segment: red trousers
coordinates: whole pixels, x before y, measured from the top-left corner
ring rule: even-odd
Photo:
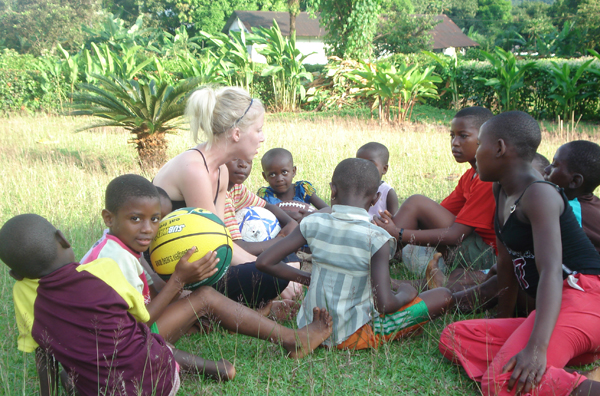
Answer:
[[[576,373],[570,373],[564,370],[565,365],[578,365],[590,363],[600,358],[600,275],[576,275],[579,280],[577,284],[583,288],[583,292],[570,287],[564,280],[561,308],[547,351],[547,369],[538,386],[526,395],[549,395],[556,396],[567,395],[586,378]],[[513,395],[515,390],[508,392],[507,385],[512,372],[502,374],[502,369],[506,363],[526,346],[533,328],[535,317],[535,310],[527,318],[467,320],[451,324],[443,330],[439,346],[440,352],[448,359],[461,365],[471,379],[481,382],[483,395]]]

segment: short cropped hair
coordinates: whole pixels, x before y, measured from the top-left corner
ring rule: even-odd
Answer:
[[[277,158],[289,159],[293,166],[293,157],[290,151],[286,149],[282,148],[274,148],[269,150],[265,153],[261,159],[261,163],[263,170],[267,167]]]
[[[58,253],[56,235],[56,228],[44,218],[36,214],[22,214],[12,218],[5,223],[0,230],[0,259],[19,275],[31,279],[39,278],[44,271],[56,260]]]
[[[349,158],[340,162],[335,169],[332,178],[332,182],[339,190],[349,194],[365,197],[373,196],[377,193],[381,179],[376,166],[370,161],[358,158]]]
[[[155,186],[159,194],[159,197],[162,197],[167,199],[170,200],[170,198],[167,192],[162,188],[158,186]]]
[[[495,115],[488,109],[484,107],[476,106],[465,108],[457,112],[453,118],[459,118],[468,117],[473,121],[473,126],[479,129],[483,124]]]
[[[357,156],[362,152],[366,152],[370,153],[380,161],[384,165],[388,165],[389,159],[389,151],[386,146],[380,143],[376,142],[369,142],[358,149],[356,154]]]
[[[130,174],[125,174],[114,179],[108,184],[105,195],[105,208],[115,215],[123,205],[131,198],[153,198],[160,199],[159,193],[156,187],[149,181],[140,175]]]
[[[518,156],[524,160],[531,162],[533,159],[541,141],[541,132],[538,123],[533,117],[526,113],[521,111],[509,111],[495,116],[485,123],[487,130],[506,143],[514,148]]]
[[[536,152],[532,161],[537,161],[543,169],[550,165],[550,163],[548,159],[543,155],[538,152]]]
[[[582,174],[584,181],[582,187],[586,193],[592,193],[600,184],[600,146],[596,143],[584,140],[578,140],[564,144],[563,147],[568,148],[566,156],[567,167],[570,172]]]

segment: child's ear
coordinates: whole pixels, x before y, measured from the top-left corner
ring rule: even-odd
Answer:
[[[71,248],[71,246],[70,244],[64,235],[60,230],[56,230],[55,236],[62,248],[67,249]]]
[[[264,180],[268,183],[268,180],[266,175],[264,171],[260,173],[262,174]]]
[[[373,198],[370,204],[370,206],[374,206],[378,201],[380,197],[381,193],[379,192],[377,192]]]
[[[496,157],[500,157],[504,155],[506,153],[507,149],[507,147],[505,142],[503,139],[499,139],[496,141],[495,154],[496,152]]]
[[[582,175],[578,173],[574,173],[572,176],[571,180],[569,183],[568,187],[570,190],[574,190],[579,188],[583,185],[584,179]]]
[[[332,183],[334,182],[330,182],[331,196],[331,201],[334,201],[336,199],[337,195],[337,188],[335,184]]]
[[[292,171],[293,177],[294,177],[296,176],[297,168],[296,166],[293,166]]]
[[[105,224],[108,228],[112,227],[114,217],[112,213],[106,209],[103,209],[102,212],[102,217]]]
[[[387,173],[389,166],[389,164],[387,164],[383,166],[383,170],[382,175],[385,175]]]

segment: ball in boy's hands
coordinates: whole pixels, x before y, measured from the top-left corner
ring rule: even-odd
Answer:
[[[287,212],[299,212],[302,210],[308,213],[311,213],[315,211],[315,208],[314,208],[309,204],[303,202],[291,200],[289,201],[283,201],[278,204],[279,207],[283,210]]]
[[[261,242],[275,238],[281,229],[279,222],[273,213],[262,207],[249,207],[241,210],[236,213],[236,219],[239,226],[242,239],[249,242]]]
[[[208,278],[196,283],[187,285],[183,288],[192,290],[198,287],[213,285],[221,279],[229,267],[231,260],[233,248],[233,243],[229,232],[221,220],[214,213],[198,208],[182,208],[171,213],[161,220],[157,234],[150,246],[150,260],[154,269],[162,279],[168,280],[173,273],[178,262],[194,245],[197,249],[187,261],[192,262],[198,260],[206,255],[210,251],[216,251],[218,260],[216,273]]]

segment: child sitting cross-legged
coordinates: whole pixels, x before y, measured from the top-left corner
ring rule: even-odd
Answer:
[[[389,166],[389,151],[383,144],[375,142],[370,142],[359,148],[356,154],[356,157],[368,160],[374,163],[381,177],[387,173]],[[395,215],[399,208],[398,196],[393,188],[388,184],[382,180],[378,188],[379,198],[375,204],[369,208],[368,212],[371,218],[374,216],[379,216],[381,212],[385,212],[387,210],[390,214]]]
[[[481,180],[494,182],[493,190],[497,205],[494,220],[499,252],[497,266],[498,290],[502,291],[498,298],[498,319],[473,319],[454,323],[446,327],[441,334],[439,349],[446,358],[461,365],[469,377],[481,383],[481,392],[485,395],[600,395],[599,369],[581,373],[564,367],[568,364],[590,363],[600,358],[600,256],[578,223],[566,196],[561,188],[545,180],[532,166],[532,160],[541,141],[541,134],[538,123],[528,114],[516,110],[496,115],[480,128],[476,157],[478,170]],[[526,318],[514,318],[518,288],[536,299],[536,310]]]
[[[253,310],[243,306],[207,286],[200,287],[185,297],[177,299],[185,283],[194,283],[201,273],[204,279],[216,273],[216,253],[210,252],[203,258],[193,263],[186,262],[194,250],[189,251],[176,265],[174,273],[162,288],[156,297],[151,299],[147,292],[147,281],[140,263],[140,255],[149,248],[150,243],[158,231],[161,213],[159,194],[153,183],[138,175],[122,175],[112,180],[106,188],[106,207],[102,212],[102,216],[109,231],[92,248],[85,257],[85,262],[107,257],[116,261],[129,283],[144,295],[150,317],[147,321],[153,331],[158,333],[170,342],[175,342],[204,316],[214,320],[227,330],[281,344],[292,357],[301,357],[310,352],[329,336],[331,329],[331,319],[325,310],[316,309],[315,314],[319,319],[315,326],[308,326],[296,331],[279,325]],[[183,365],[195,365],[194,361],[177,362]],[[207,274],[207,267],[211,270]]]
[[[311,204],[318,209],[328,208],[328,206],[317,194],[315,189],[309,181],[303,181],[293,182],[297,169],[294,164],[292,155],[288,150],[281,148],[275,148],[266,152],[261,160],[263,178],[269,183],[269,187],[263,187],[258,190],[257,195],[269,203],[273,204],[277,204],[283,201],[297,201]],[[290,216],[299,223],[307,213],[302,210],[299,212],[289,212]]]
[[[0,230],[0,259],[11,268],[10,273],[16,280],[13,291],[16,318],[19,331],[18,348],[25,352],[35,352],[42,396],[58,394],[57,383],[57,363],[62,365],[79,395],[83,396],[120,394],[168,396],[176,394],[179,387],[177,360],[199,362],[203,360],[184,352],[171,349],[160,335],[151,333],[145,322],[150,318],[141,293],[127,281],[114,261],[108,258],[100,259],[85,265],[78,265],[70,245],[63,234],[42,217],[34,214],[22,214],[7,221]],[[225,360],[217,362],[203,361],[203,374],[222,380],[232,379],[235,374],[234,366]]]
[[[333,332],[327,343],[341,349],[354,349],[377,348],[382,342],[396,339],[416,330],[426,322],[444,312],[456,300],[447,289],[440,288],[419,294],[410,284],[401,284],[398,291],[392,292],[390,285],[389,260],[395,249],[395,240],[386,231],[370,222],[367,210],[376,200],[380,179],[379,172],[374,164],[364,159],[350,158],[341,162],[335,169],[331,183],[332,213],[316,213],[305,218],[291,234],[258,256],[257,266],[260,270],[276,276],[310,285],[296,320],[300,326],[314,321],[313,307],[326,306],[333,317]],[[312,273],[306,273],[290,267],[279,261],[288,254],[295,251],[307,242],[312,252]]]

